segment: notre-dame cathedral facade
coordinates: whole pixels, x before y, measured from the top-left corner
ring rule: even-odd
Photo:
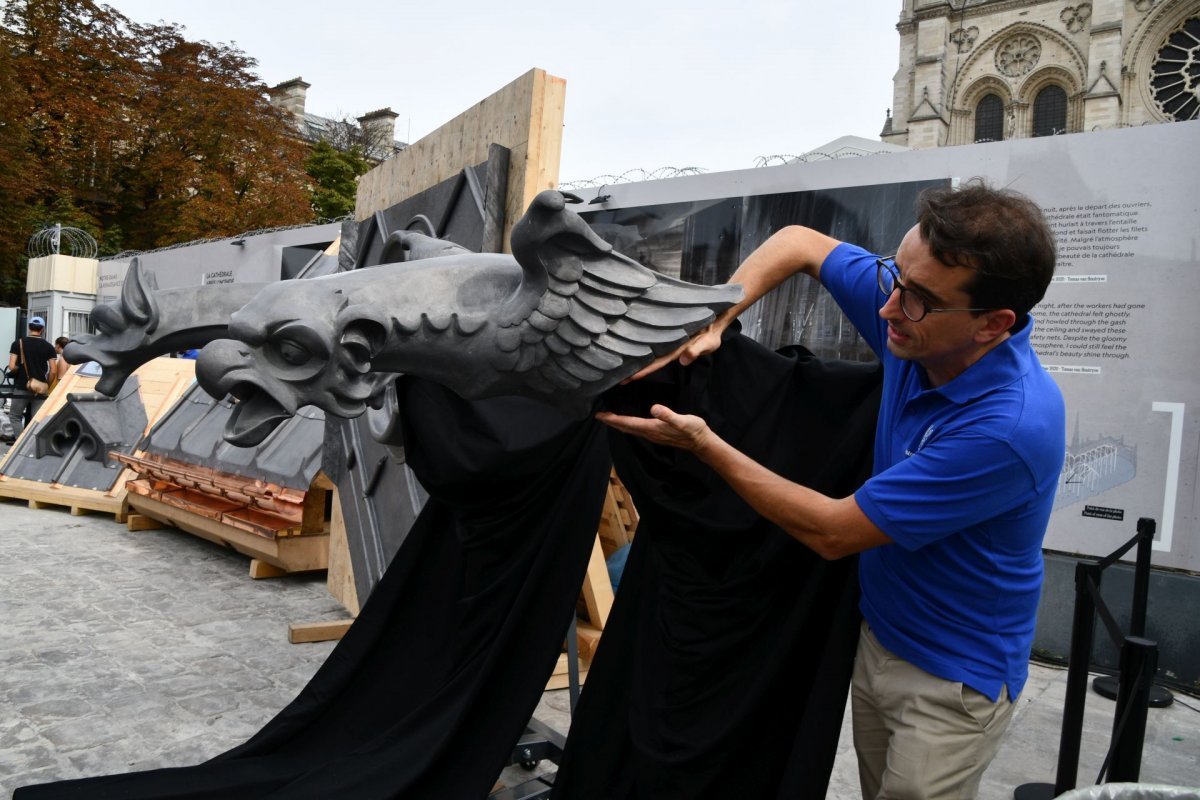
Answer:
[[[1200,0],[904,0],[900,21],[900,64],[894,80],[894,104],[881,134],[881,140],[917,149],[1196,119],[1200,110]]]

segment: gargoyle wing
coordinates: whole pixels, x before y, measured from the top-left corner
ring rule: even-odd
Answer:
[[[682,282],[655,272],[618,253],[594,233],[580,217],[565,208],[565,198],[555,191],[539,193],[525,216],[514,227],[511,238],[513,253],[523,271],[523,288],[498,319],[496,368],[521,373],[525,382],[539,393],[592,397],[628,377],[657,357],[673,350],[714,319],[716,314],[742,300],[742,287],[735,285],[708,287]]]

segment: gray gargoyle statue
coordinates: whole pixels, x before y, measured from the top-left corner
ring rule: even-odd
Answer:
[[[540,193],[511,233],[513,255],[469,253],[414,233],[394,234],[382,251],[392,263],[309,279],[278,282],[257,287],[251,299],[239,294],[236,308],[213,297],[206,303],[197,296],[209,289],[234,290],[238,284],[170,291],[194,293],[195,303],[164,302],[152,288],[128,285],[145,279],[132,265],[119,302],[92,312],[101,334],[82,336],[66,350],[67,361],[95,360],[122,380],[134,366],[163,352],[161,342],[168,338],[173,349],[197,345],[180,343],[190,330],[203,348],[197,363],[197,379],[213,397],[235,396],[240,404],[228,422],[226,440],[244,446],[257,444],[301,406],[315,405],[336,416],[355,417],[380,401],[385,386],[395,374],[412,374],[439,382],[468,399],[512,394],[538,398],[582,416],[596,396],[676,347],[743,296],[740,285],[698,286],[663,276],[615,252],[568,207],[559,191]],[[213,341],[212,320],[202,307],[229,314],[225,332]],[[97,387],[115,393],[117,377]],[[426,251],[436,256],[412,260]]]

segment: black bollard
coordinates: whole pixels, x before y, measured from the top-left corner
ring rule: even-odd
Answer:
[[[1092,651],[1096,610],[1092,595],[1088,588],[1089,581],[1099,586],[1101,574],[1100,566],[1096,562],[1079,561],[1075,569],[1075,600],[1067,678],[1056,780],[1054,784],[1032,783],[1019,786],[1014,792],[1014,800],[1047,800],[1075,788],[1077,777],[1088,682],[1089,665]]]
[[[1114,722],[1113,741],[1110,751],[1111,758],[1106,778],[1109,783],[1138,783],[1152,681],[1157,669],[1158,648],[1156,642],[1139,637],[1129,636],[1125,640],[1121,650],[1120,677]]]
[[[1137,531],[1138,537],[1129,628],[1129,636],[1144,637],[1147,614],[1150,570],[1153,540],[1156,530],[1155,519],[1142,517],[1137,521]],[[1116,699],[1119,691],[1117,676],[1098,676],[1093,682],[1093,689],[1100,695],[1109,699]],[[1158,686],[1152,686],[1150,690],[1149,705],[1153,708],[1167,707],[1173,703],[1174,695],[1166,689]]]
[[[1099,566],[1092,562],[1078,562],[1075,575],[1076,591],[1071,646],[1058,765],[1054,795],[1059,795],[1076,787],[1087,690],[1089,665],[1092,653],[1096,612],[1093,597],[1088,588],[1089,581],[1099,588],[1101,573]]]

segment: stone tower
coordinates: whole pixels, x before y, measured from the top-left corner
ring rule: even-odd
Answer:
[[[1198,118],[1200,107],[1200,0],[904,0],[900,21],[900,64],[894,79],[894,113],[888,113],[881,140],[918,149],[976,142],[1107,129]]]

